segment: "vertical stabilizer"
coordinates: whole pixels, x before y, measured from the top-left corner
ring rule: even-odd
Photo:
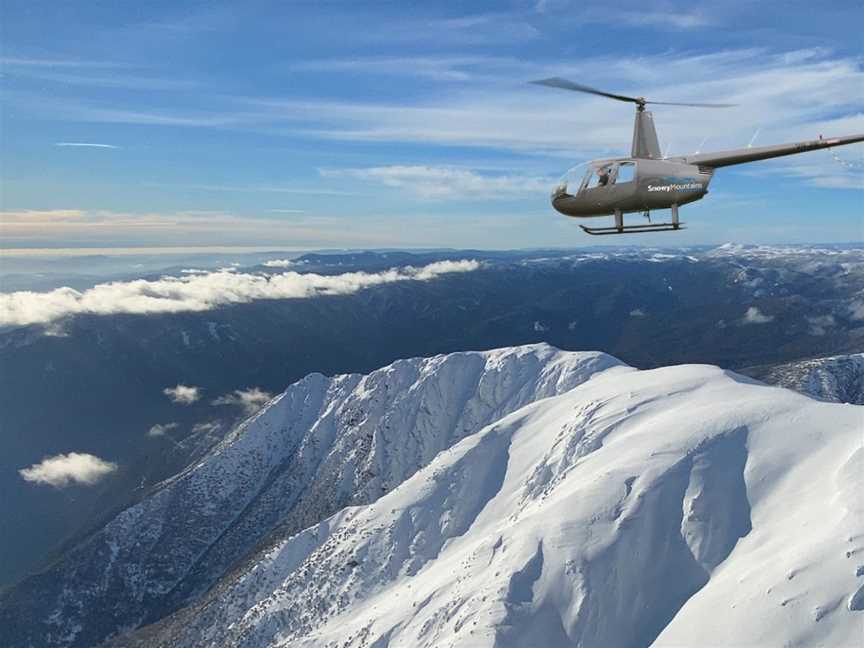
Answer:
[[[643,110],[641,105],[636,114],[633,137],[631,156],[637,158],[662,159],[662,155],[659,144],[653,120],[653,116],[651,112]]]

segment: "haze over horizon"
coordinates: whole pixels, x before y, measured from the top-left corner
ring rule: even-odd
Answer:
[[[549,206],[548,193],[567,168],[592,158],[628,153],[634,111],[628,105],[528,85],[529,80],[559,75],[611,91],[636,94],[662,101],[719,101],[740,104],[724,112],[660,106],[654,111],[662,148],[671,155],[864,132],[860,4],[840,1],[821,14],[805,2],[729,3],[719,6],[623,2],[613,12],[561,0],[416,7],[261,2],[124,5],[42,5],[12,1],[3,4],[4,36],[0,51],[3,172],[0,182],[0,235],[3,248],[289,247],[297,249],[387,247],[517,248],[599,245]],[[720,170],[706,199],[682,210],[687,231],[621,241],[637,245],[845,242],[864,240],[863,144]]]

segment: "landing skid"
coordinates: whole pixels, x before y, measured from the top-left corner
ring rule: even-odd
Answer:
[[[592,235],[606,235],[636,233],[644,233],[670,231],[685,229],[682,224],[666,223],[655,223],[657,224],[624,226],[618,227],[591,227],[580,225],[581,229],[586,233]]]
[[[668,223],[650,223],[650,214],[647,210],[643,213],[649,219],[649,224],[643,225],[635,225],[625,226],[623,220],[623,212],[617,209],[614,214],[615,221],[615,225],[610,227],[591,227],[580,225],[581,229],[588,234],[593,235],[609,235],[633,233],[644,233],[670,231],[685,229],[679,221],[678,210],[678,204],[671,205],[672,221]]]

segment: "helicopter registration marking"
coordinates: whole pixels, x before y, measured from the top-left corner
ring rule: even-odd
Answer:
[[[675,183],[677,184],[659,185],[648,185],[648,192],[661,192],[684,191],[696,191],[702,189],[702,183]]]

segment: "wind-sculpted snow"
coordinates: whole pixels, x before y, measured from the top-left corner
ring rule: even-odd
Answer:
[[[369,504],[397,486],[453,444],[527,404],[568,391],[604,370],[633,371],[602,353],[565,353],[543,344],[481,353],[458,353],[425,359],[402,360],[368,375],[309,376],[295,384],[231,434],[206,457],[135,506],[128,509],[46,571],[27,580],[0,600],[0,642],[18,646],[89,646],[122,629],[158,619],[209,588],[268,536],[290,537],[348,506]],[[467,467],[458,498],[459,513],[453,510],[439,532],[416,535],[411,528],[426,528],[427,519],[406,520],[403,535],[412,541],[402,549],[415,557],[413,569],[419,571],[457,530],[466,531],[485,503],[482,499],[503,477],[507,449],[484,480],[474,466]],[[305,531],[288,551],[298,556],[297,543],[312,551],[316,532]],[[445,488],[430,498],[439,506],[455,507],[454,494]],[[393,561],[392,576],[402,568],[401,559]]]
[[[646,371],[611,370],[561,395],[528,405],[464,438],[373,504],[346,508],[300,533],[285,534],[192,607],[114,644],[120,646],[357,648],[459,646],[535,647],[654,646],[738,645],[781,646],[859,646],[864,620],[864,508],[861,503],[864,413],[860,407],[819,402],[787,390],[764,386],[708,366],[682,366]]]

